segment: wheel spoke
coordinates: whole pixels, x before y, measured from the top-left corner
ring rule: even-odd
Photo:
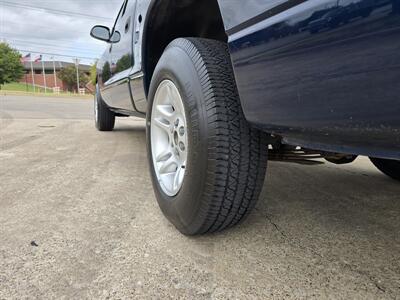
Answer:
[[[176,89],[174,89],[170,86],[168,86],[167,90],[168,90],[167,94],[170,101],[175,110],[181,112],[182,108],[182,103],[181,105],[179,98],[180,100],[180,95],[178,94]]]
[[[168,99],[172,105],[176,104],[173,102],[175,102],[172,94],[172,90],[171,86],[167,86],[166,91],[167,91],[167,95]]]
[[[157,155],[156,160],[156,162],[164,162],[168,160],[173,155],[172,152],[168,149],[164,151]]]
[[[176,168],[178,165],[177,163],[174,155],[171,155],[167,160],[163,162],[159,169],[159,173],[162,174],[174,173],[176,172]],[[173,169],[170,167],[175,166],[175,168]]]
[[[155,125],[165,131],[169,134],[170,128],[169,121],[164,119],[165,118],[155,118],[154,121]]]
[[[164,118],[170,122],[171,122],[172,118],[174,115],[174,111],[171,105],[157,105],[157,109],[158,113],[162,115],[163,117]]]
[[[172,190],[174,189],[174,183],[175,173],[167,173],[165,174],[160,174],[160,176],[162,183],[167,189]]]
[[[178,187],[180,182],[181,182],[181,178],[183,175],[183,171],[182,167],[178,167],[178,168],[175,174],[173,182],[173,188],[176,189]]]

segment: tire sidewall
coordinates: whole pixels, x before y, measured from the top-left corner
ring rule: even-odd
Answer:
[[[146,124],[147,146],[147,151],[151,176],[156,197],[159,205],[161,209],[170,221],[182,232],[186,234],[191,234],[198,231],[198,228],[202,225],[207,209],[201,201],[204,192],[205,179],[207,175],[207,131],[205,111],[204,96],[198,74],[192,60],[184,50],[177,46],[167,47],[154,72],[149,91],[149,103]],[[178,89],[182,99],[187,122],[188,148],[188,156],[184,179],[181,189],[176,196],[170,197],[164,193],[158,182],[154,167],[151,146],[151,123],[153,103],[155,94],[160,83],[165,80],[169,80],[173,82]]]
[[[94,115],[95,125],[98,130],[99,128],[99,115],[100,111],[99,102],[99,89],[97,84],[96,86],[96,90],[94,98]],[[97,114],[96,112],[97,109]]]
[[[100,131],[112,131],[115,125],[115,115],[109,108],[102,99],[99,87],[98,88],[98,84],[96,88],[95,101],[95,110],[97,107],[97,117],[95,111],[95,122],[96,128]]]
[[[371,162],[383,173],[393,179],[400,181],[400,160],[395,160],[376,158],[370,157]]]

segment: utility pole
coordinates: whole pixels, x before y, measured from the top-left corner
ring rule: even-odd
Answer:
[[[79,80],[79,60],[77,57],[75,60],[74,58],[76,68],[77,84],[77,93],[79,94],[80,83]]]

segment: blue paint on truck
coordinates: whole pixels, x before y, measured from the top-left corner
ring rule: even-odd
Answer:
[[[218,4],[231,54],[237,84],[244,113],[250,123],[271,134],[281,136],[284,143],[326,151],[400,159],[400,0],[317,0],[259,1],[219,0]],[[178,6],[175,1],[132,1],[125,1],[117,20],[114,30],[119,30],[123,35],[120,43],[110,44],[98,64],[101,93],[107,104],[123,113],[144,116],[147,108],[146,99],[151,73],[147,68],[153,58],[146,55],[152,46],[147,42],[151,37],[147,36],[155,21],[152,16],[154,11],[162,8]],[[206,1],[208,6],[214,1]]]

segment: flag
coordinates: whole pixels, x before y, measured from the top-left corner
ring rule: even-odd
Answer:
[[[41,62],[42,60],[42,55],[41,55],[35,59],[34,62]]]
[[[31,53],[28,53],[28,54],[22,57],[21,58],[21,63],[29,62],[31,58]]]

